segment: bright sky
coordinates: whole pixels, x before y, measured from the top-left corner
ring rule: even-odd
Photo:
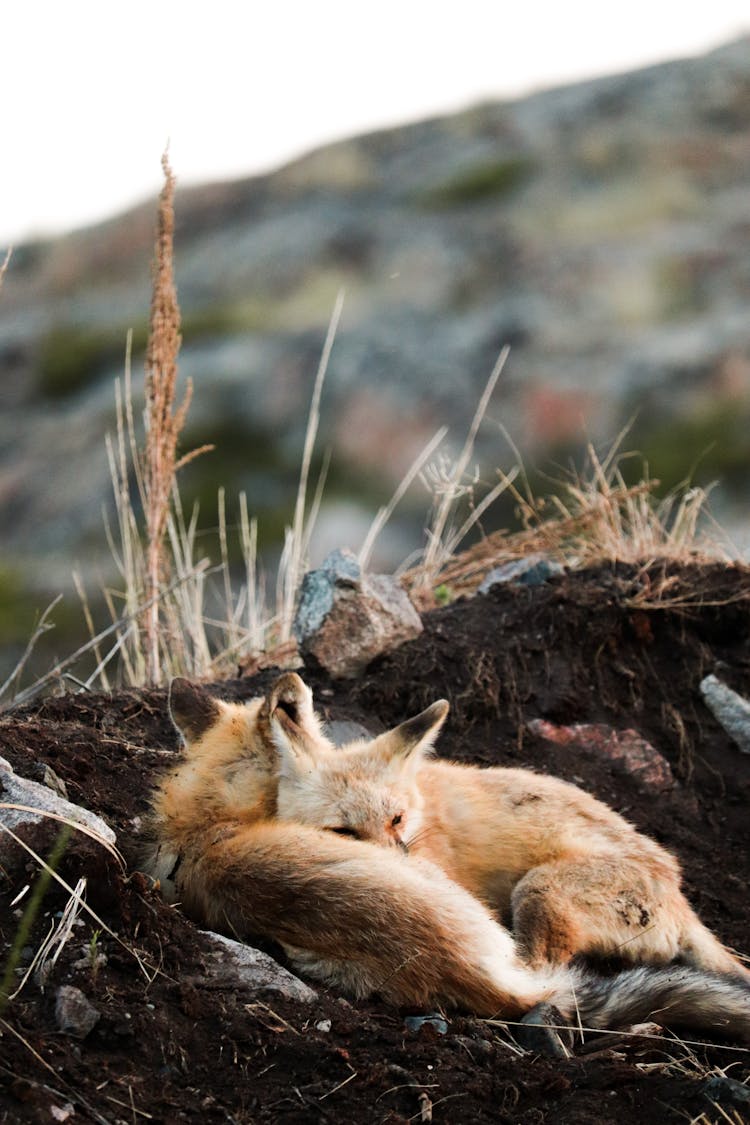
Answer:
[[[748,0],[713,0],[707,5],[680,0],[637,0],[613,5],[597,0],[527,0],[511,5],[498,0],[376,0],[297,0],[127,0],[26,0],[4,3],[0,27],[3,45],[2,172],[0,178],[0,246],[33,235],[63,230],[108,216],[158,191],[161,182],[160,156],[168,139],[173,170],[182,184],[230,178],[268,169],[326,141],[459,108],[482,99],[511,97],[544,87],[705,51],[750,30]]]

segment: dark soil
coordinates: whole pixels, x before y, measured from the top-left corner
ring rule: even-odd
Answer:
[[[139,833],[151,783],[178,749],[161,690],[53,697],[0,718],[0,751],[22,775],[37,776],[42,762],[66,782],[70,799],[98,811],[116,830],[127,874],[93,846],[71,843],[59,870],[69,882],[88,875],[88,903],[125,944],[102,932],[95,941],[108,960],[97,972],[88,963],[75,968],[99,926],[88,919],[73,933],[42,993],[32,982],[7,1006],[0,1027],[0,1122],[100,1121],[115,1122],[459,1122],[547,1123],[742,1122],[749,1111],[724,1100],[718,1109],[704,1092],[710,1074],[748,1080],[750,1053],[729,1042],[687,1046],[674,1040],[588,1036],[567,1062],[521,1053],[501,1027],[451,1013],[446,1036],[427,1024],[417,1034],[404,1028],[403,1015],[376,1002],[351,1007],[324,993],[312,1008],[250,995],[205,980],[206,939],[159,896],[137,869]],[[741,754],[706,709],[698,689],[701,678],[712,671],[746,696],[750,690],[750,571],[736,567],[694,565],[672,570],[667,600],[657,600],[658,574],[645,584],[631,567],[606,567],[570,574],[539,587],[505,586],[425,615],[423,636],[375,662],[357,683],[332,682],[318,668],[304,671],[325,717],[358,719],[374,730],[401,720],[440,696],[450,699],[452,712],[440,743],[441,754],[484,764],[525,765],[573,780],[612,805],[680,856],[691,901],[726,943],[749,953],[750,756]],[[643,795],[634,779],[600,756],[542,742],[528,733],[526,723],[540,716],[556,723],[599,722],[637,730],[668,759],[679,782],[671,794]],[[54,1016],[54,992],[65,982],[75,983],[102,1012],[98,1025],[82,1042],[58,1032]],[[0,870],[0,966],[15,935],[22,908],[10,906],[23,884]],[[239,700],[264,692],[273,672],[216,685],[216,694]],[[68,895],[51,889],[28,945],[34,950]]]

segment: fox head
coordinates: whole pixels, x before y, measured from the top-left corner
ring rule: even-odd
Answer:
[[[277,813],[280,819],[295,821],[344,835],[406,850],[421,828],[423,801],[417,782],[420,763],[431,749],[448,713],[448,703],[441,699],[418,715],[370,741],[357,741],[340,748],[312,746],[292,736],[280,725],[276,726],[275,737],[279,758]]]
[[[215,806],[223,814],[246,820],[275,814],[276,778],[279,762],[277,739],[283,737],[310,753],[326,753],[330,748],[313,708],[311,691],[295,673],[286,673],[275,682],[266,696],[243,703],[229,703],[218,699],[201,686],[177,676],[171,683],[169,698],[170,715],[184,742],[185,759],[172,778],[170,789],[178,806],[181,799],[199,796],[207,807]]]

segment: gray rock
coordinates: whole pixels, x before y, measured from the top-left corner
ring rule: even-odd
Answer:
[[[421,619],[402,587],[391,576],[362,574],[355,556],[349,551],[334,551],[320,568],[307,574],[303,580],[294,628],[302,652],[313,657],[335,677],[350,678],[359,675],[373,658],[417,636],[422,630]]]
[[[55,1005],[55,1019],[59,1030],[76,1038],[83,1039],[90,1033],[99,1021],[101,1013],[94,1007],[81,990],[74,986],[62,985],[57,989]]]
[[[18,776],[7,761],[0,757],[0,823],[17,834],[23,834],[24,830],[53,822],[47,814],[52,814],[85,826],[114,846],[116,839],[115,833],[98,815],[61,797],[46,785]],[[15,866],[14,857],[18,857],[18,849],[11,837],[5,832],[0,831],[0,863],[7,868]],[[26,809],[7,808],[7,805],[21,805]]]
[[[700,682],[700,689],[706,703],[718,721],[743,753],[750,753],[750,703],[718,679],[715,675],[710,674]]]
[[[330,740],[337,746],[343,746],[360,739],[370,740],[374,735],[358,722],[349,720],[333,720],[325,725],[325,732]]]
[[[743,1083],[726,1076],[716,1075],[707,1080],[703,1088],[703,1094],[710,1102],[724,1106],[731,1106],[740,1109],[750,1110],[750,1087]]]
[[[355,555],[346,550],[337,549],[327,556],[320,567],[305,574],[301,584],[299,600],[294,623],[294,631],[299,641],[303,641],[317,632],[333,607],[336,589],[356,588],[362,579],[361,570]]]
[[[511,561],[493,569],[488,573],[478,589],[478,593],[487,593],[493,586],[512,582],[529,586],[536,586],[541,585],[550,578],[559,576],[565,572],[565,568],[560,564],[537,553],[521,559]]]
[[[253,992],[274,991],[289,999],[307,1003],[314,1001],[318,995],[314,990],[279,964],[268,955],[254,948],[211,931],[201,931],[216,947],[207,966],[209,975],[215,980],[233,980]]]

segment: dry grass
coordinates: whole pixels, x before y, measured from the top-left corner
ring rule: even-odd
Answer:
[[[641,481],[630,487],[623,478],[622,461],[631,455],[618,454],[623,434],[604,457],[590,443],[583,470],[569,472],[556,481],[548,497],[534,497],[527,485],[522,493],[508,474],[500,478],[514,498],[522,527],[514,531],[499,531],[483,537],[478,543],[455,557],[446,556],[439,567],[430,569],[426,591],[424,561],[403,574],[404,584],[427,605],[437,583],[448,587],[454,595],[472,593],[491,569],[505,563],[539,553],[574,569],[605,561],[640,564],[641,575],[634,587],[634,605],[669,601],[672,580],[662,575],[652,583],[647,577],[658,561],[684,562],[708,559],[730,561],[731,552],[723,534],[711,518],[707,506],[709,490],[684,485],[660,500],[657,494],[659,482],[649,478],[647,466],[642,466]]]
[[[507,475],[502,475],[499,483],[489,490],[478,505],[474,503],[474,490],[478,477],[467,477],[478,433],[497,383],[507,362],[510,348],[504,347],[491,373],[477,407],[462,449],[454,463],[443,455],[422,474],[423,482],[433,497],[430,523],[426,532],[426,544],[419,567],[412,571],[413,578],[411,585],[415,598],[420,599],[440,582],[440,575],[468,534],[491,504],[510,486],[518,471],[516,467]],[[468,504],[469,512],[459,525],[455,523],[458,506],[463,500]]]
[[[86,902],[78,888],[73,888],[56,870],[73,830],[82,833],[106,849],[124,872],[124,862],[114,846],[103,836],[88,826],[54,813],[24,806],[0,802],[0,809],[22,809],[61,824],[61,829],[47,861],[31,846],[0,819],[0,830],[8,836],[27,853],[39,872],[34,896],[27,905],[22,921],[29,931],[50,881],[54,880],[68,895],[80,910],[87,914],[100,930],[105,933],[133,958],[147,981],[159,970],[152,967],[150,971],[137,950],[113,931]],[[25,943],[25,933],[20,925],[0,987],[0,1014],[2,1010],[2,1001],[9,998],[8,986],[15,968],[8,969],[14,949],[19,953]]]
[[[88,597],[79,580],[76,584],[91,639],[70,661],[60,662],[52,672],[23,693],[25,698],[69,670],[83,656],[95,655],[95,668],[79,682],[83,687],[161,683],[177,673],[199,679],[225,676],[271,647],[280,661],[296,662],[292,630],[298,586],[308,565],[310,538],[321,501],[323,478],[308,504],[309,475],[317,432],[321,392],[343,302],[341,295],[335,307],[318,370],[309,414],[296,504],[277,576],[275,609],[267,608],[264,577],[257,568],[258,522],[250,517],[246,495],[241,494],[239,535],[245,578],[237,590],[231,571],[225,491],[219,491],[219,564],[198,555],[198,510],[185,514],[177,482],[180,468],[211,446],[180,456],[179,445],[192,395],[190,382],[177,404],[180,315],[173,272],[174,178],[165,155],[163,162],[165,181],[159,202],[150,323],[145,375],[144,444],[139,446],[128,341],[123,385],[116,381],[116,433],[106,441],[115,501],[115,525],[106,524],[107,539],[122,584],[120,589],[104,588],[103,595],[112,623],[97,634]],[[209,601],[219,609],[209,613]]]

